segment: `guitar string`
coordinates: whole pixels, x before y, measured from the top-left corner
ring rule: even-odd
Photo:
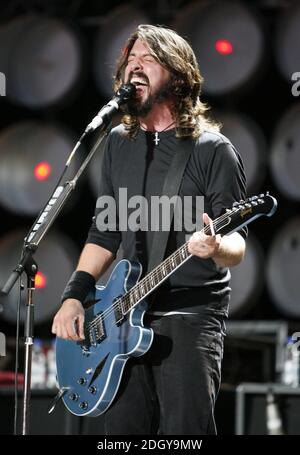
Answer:
[[[146,295],[151,291],[146,291],[145,295],[142,295],[138,289],[142,282],[143,281],[139,282],[127,292],[119,299],[116,300],[113,305],[112,305],[100,315],[99,315],[91,322],[89,326],[89,330],[91,330],[97,326],[98,322],[103,321],[112,314],[113,314],[118,306],[120,310],[120,300],[128,297],[130,292],[137,300],[136,303],[146,297]],[[162,278],[157,271],[152,271],[151,274],[154,280],[158,277],[160,282]],[[179,252],[177,252],[175,262],[180,256]],[[124,313],[121,309],[122,316],[127,314],[129,310]],[[181,264],[179,263],[177,267]],[[132,307],[136,305],[134,304]]]
[[[118,300],[100,315],[95,318],[88,326],[89,330],[91,330],[96,327],[97,324],[102,320],[106,319],[110,314],[114,313],[116,308],[120,305],[120,300],[129,295],[129,293],[134,294],[132,293],[136,292],[141,285],[143,285],[143,281],[145,280],[144,284],[150,279],[145,277],[139,282],[138,282]],[[182,257],[183,250],[187,248],[187,243],[185,243],[168,258],[162,263],[153,270],[150,274],[154,279],[158,277],[160,280],[168,277],[160,277],[160,274],[157,269],[160,269],[162,265],[165,261],[170,263],[170,258],[177,259]],[[226,213],[213,222],[214,227],[218,228],[217,224],[225,219],[230,214]],[[210,230],[210,226],[208,224],[200,231],[206,233]],[[235,211],[236,212],[231,212],[230,216],[236,215],[239,210]],[[138,300],[145,298],[147,296],[139,295]],[[180,263],[175,266],[175,268],[181,265]],[[186,257],[183,259],[185,260],[188,258]],[[147,293],[150,291],[146,291],[146,295]]]
[[[102,313],[101,315],[96,317],[88,326],[90,331],[97,325],[98,321],[103,320],[111,314],[120,303],[121,299],[128,297],[130,293],[137,292],[138,288],[149,283],[149,276],[151,275],[152,279],[159,278],[158,284],[157,282],[155,286],[157,286],[162,279],[167,277],[173,272],[172,267],[173,265],[170,261],[171,259],[176,261],[179,256],[181,260],[178,265],[176,262],[176,268],[182,265],[182,257],[185,261],[191,256],[191,254],[183,258],[182,254],[186,254],[187,243],[185,243],[161,264],[157,267],[139,282],[138,282],[128,291],[109,308]],[[236,217],[240,213],[240,209],[236,209],[231,211],[230,213],[227,212],[225,213],[217,219],[213,221],[213,226],[218,230],[218,224],[228,217]],[[160,275],[159,269],[161,269],[164,263],[166,267],[171,264],[171,270],[166,277]],[[137,300],[141,300],[147,296],[147,294],[151,292],[151,284],[150,286],[150,290],[146,290],[146,296],[139,295]],[[210,225],[207,225],[200,231],[206,233],[210,229]],[[125,315],[129,312],[129,310],[135,306],[135,304],[125,312],[127,313],[120,312]]]
[[[146,277],[139,282],[138,282],[118,300],[100,315],[93,319],[93,320],[88,326],[89,330],[91,330],[97,326],[98,322],[105,319],[113,313],[114,313],[116,308],[120,305],[120,300],[132,293],[136,292],[146,278]],[[170,258],[177,259],[181,257],[182,250],[186,249],[188,243],[185,243],[169,257],[158,266],[149,274],[161,280],[168,277],[160,277],[160,274],[157,269],[160,269],[163,263],[170,261]],[[226,213],[214,221],[213,224],[216,229],[218,229],[218,224],[223,221],[227,217],[236,215],[240,211],[238,210],[235,211],[230,213],[231,214]],[[200,231],[206,233],[210,230],[210,226],[208,224]],[[137,300],[141,300],[147,296],[139,295]],[[175,266],[175,268],[180,266],[180,263]],[[145,292],[148,294],[149,290]],[[183,259],[186,260],[187,256]],[[126,315],[129,310],[124,314]],[[147,278],[146,282],[150,278]],[[171,274],[173,270],[169,273]]]
[[[120,300],[126,298],[130,293],[132,294],[138,290],[138,287],[148,282],[150,274],[153,279],[158,277],[161,280],[168,277],[164,277],[160,278],[160,273],[157,269],[161,269],[163,264],[167,264],[172,257],[176,261],[177,259],[182,257],[182,253],[186,254],[183,250],[187,248],[187,242],[184,244],[170,256],[139,282],[138,282],[128,291],[119,299],[115,302],[106,310],[102,314],[95,317],[92,322],[88,324],[88,329],[91,330],[97,326],[98,322],[104,320],[112,314],[120,303]],[[220,223],[224,221],[227,218],[234,216],[238,214],[240,210],[237,210],[229,213],[225,213],[215,220],[213,222],[213,226],[218,230]],[[208,223],[200,232],[207,234],[210,230],[210,225]],[[138,299],[139,300],[145,298],[141,294]],[[172,269],[167,275],[171,274],[173,271]],[[175,266],[175,268],[181,265],[180,263]],[[149,290],[145,292],[148,294]],[[187,256],[183,259],[186,260]]]
[[[176,261],[179,255],[181,263],[177,264],[176,262],[176,268],[182,264],[182,259],[187,260],[191,256],[191,254],[185,257],[181,255],[185,255],[187,251],[187,243],[185,243],[161,264],[157,267],[139,282],[137,283],[119,299],[109,308],[102,313],[101,315],[96,317],[88,326],[89,330],[91,330],[96,326],[99,321],[103,320],[111,314],[120,303],[121,299],[128,297],[130,293],[132,294],[138,290],[138,288],[149,283],[149,277],[150,275],[154,280],[157,276],[159,279],[155,286],[157,286],[162,279],[167,277],[173,272],[172,268],[173,264],[169,262],[171,259]],[[228,217],[232,217],[236,216],[240,213],[240,209],[236,209],[231,211],[230,213],[227,212],[215,220],[213,222],[213,226],[218,229],[218,224]],[[161,269],[163,264],[167,267],[171,264],[171,270],[166,277],[160,275],[159,269]],[[151,292],[151,284],[149,290],[146,289],[146,296],[140,295],[138,296],[138,300],[141,300],[146,297],[147,294]],[[200,231],[206,233],[210,229],[210,225],[207,225]],[[134,305],[124,313],[122,311],[122,314],[126,315],[132,307],[136,306]]]

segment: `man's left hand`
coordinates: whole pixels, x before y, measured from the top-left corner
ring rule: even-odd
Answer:
[[[193,234],[190,239],[188,243],[188,250],[191,254],[195,255],[204,259],[211,258],[219,252],[221,240],[221,235],[213,232],[212,235],[207,235],[202,231],[198,231]],[[212,221],[207,213],[203,213],[203,219],[204,225],[212,225]]]

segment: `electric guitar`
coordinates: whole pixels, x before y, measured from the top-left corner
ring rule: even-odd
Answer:
[[[153,330],[143,326],[143,317],[147,308],[146,297],[192,256],[188,251],[188,243],[185,243],[142,279],[138,281],[142,271],[139,263],[122,260],[115,267],[105,287],[96,286],[91,292],[84,303],[85,311],[84,333],[86,338],[82,341],[78,342],[56,338],[56,353],[57,375],[60,396],[69,411],[78,416],[97,416],[106,411],[114,399],[118,389],[125,364],[130,357],[137,357],[142,355],[150,348],[153,338]],[[231,209],[213,221],[214,233],[230,234],[240,229],[262,215],[272,216],[277,207],[277,200],[267,193],[252,197],[238,203],[234,203]],[[210,226],[206,225],[202,230],[207,234],[211,234]]]

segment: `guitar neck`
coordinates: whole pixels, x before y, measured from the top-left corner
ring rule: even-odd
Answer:
[[[273,215],[277,207],[277,200],[266,192],[266,195],[262,194],[258,196],[254,196],[244,201],[234,203],[232,208],[212,222],[213,230],[214,233],[230,234],[242,228],[260,216],[264,215],[269,217]],[[123,314],[127,313],[143,299],[147,296],[192,256],[188,250],[188,242],[186,242],[159,265],[128,291],[125,295],[121,297]],[[210,225],[206,225],[201,231],[208,235],[212,235]]]
[[[128,312],[143,299],[149,295],[158,287],[180,267],[192,256],[188,250],[188,242],[186,242],[149,273],[126,293],[122,298],[122,307],[125,314]],[[228,216],[223,216],[213,221],[213,227],[215,232],[226,231],[226,227],[229,223]],[[211,234],[210,228],[209,224],[201,231],[207,234]],[[220,222],[220,218],[222,218],[222,223]]]
[[[122,298],[122,309],[125,314],[128,312],[143,299],[149,295],[164,281],[170,276],[185,262],[192,256],[188,251],[188,244],[187,242],[179,248],[149,273],[126,293]]]

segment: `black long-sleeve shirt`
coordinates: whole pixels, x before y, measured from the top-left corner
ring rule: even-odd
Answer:
[[[94,219],[88,235],[87,242],[97,244],[116,254],[122,240],[125,259],[139,260],[146,270],[154,232],[151,228],[157,221],[158,213],[154,210],[151,218],[151,197],[161,195],[165,177],[175,151],[180,149],[180,139],[176,138],[174,129],[159,133],[159,144],[154,145],[154,134],[140,130],[135,140],[127,138],[121,125],[112,130],[107,140],[102,164],[99,194],[100,201],[104,201],[103,196],[108,197],[116,202],[116,221],[114,217],[114,209],[110,210],[109,217],[102,216],[108,213],[107,208],[96,208]],[[222,214],[226,208],[230,208],[235,201],[245,198],[245,176],[241,159],[230,141],[220,133],[205,130],[195,142],[195,146],[186,168],[179,194],[182,201],[184,196],[192,196],[192,220],[202,224],[202,213],[196,213],[196,196],[204,196],[204,211],[214,219]],[[205,295],[205,301],[211,295],[211,301],[228,294],[230,274],[228,269],[218,267],[212,259],[203,259],[193,256],[163,284],[165,290],[190,290],[191,299],[185,304],[188,308],[199,304],[198,296]],[[188,233],[183,224],[183,229],[177,231],[171,230],[166,255],[170,254],[186,242]],[[124,230],[132,220],[141,222],[142,229],[133,230],[129,229]],[[146,201],[141,211],[139,204],[139,196],[144,196]],[[127,201],[124,196],[133,203],[131,208],[126,207]],[[246,238],[247,230],[241,229],[240,233]]]

